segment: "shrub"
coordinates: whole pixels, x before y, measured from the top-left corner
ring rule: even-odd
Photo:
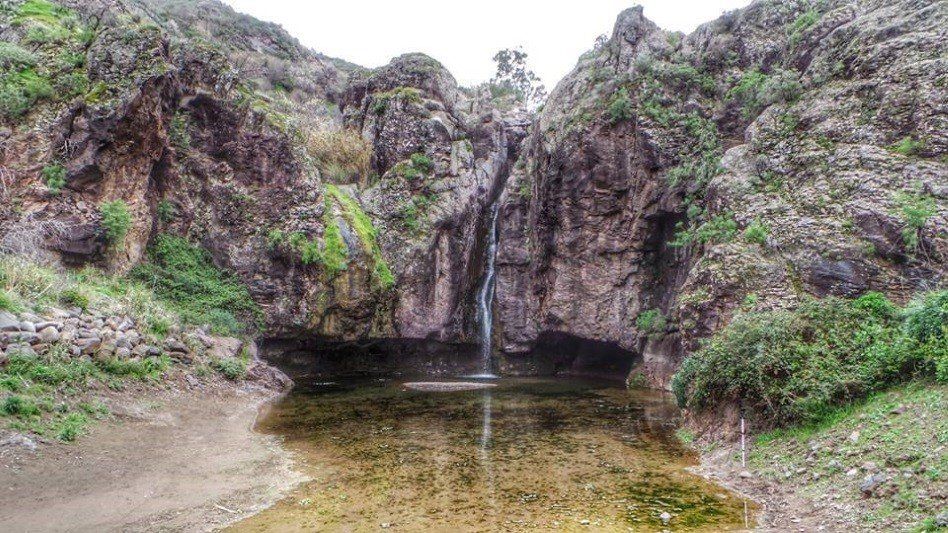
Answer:
[[[14,416],[19,416],[23,417],[36,416],[40,414],[40,410],[31,399],[22,397],[17,395],[13,395],[6,398],[0,406],[0,411],[7,415]]]
[[[767,237],[769,233],[769,229],[767,225],[762,223],[759,219],[756,219],[748,225],[744,232],[744,238],[749,242],[763,245],[766,244]]]
[[[215,358],[209,363],[213,368],[218,371],[230,380],[237,381],[246,378],[248,363],[244,358]]]
[[[121,200],[114,200],[116,201],[106,202],[100,206],[101,223],[105,230],[105,235],[107,242],[111,245],[117,245],[123,242],[132,224],[132,218],[127,204]]]
[[[623,121],[630,120],[633,116],[633,104],[626,88],[622,87],[613,96],[608,105],[607,111],[610,124],[616,124]]]
[[[910,251],[917,251],[919,244],[919,233],[924,227],[930,218],[937,212],[935,199],[930,195],[915,193],[897,192],[894,196],[898,207],[898,211],[904,223],[902,234],[903,242]]]
[[[161,200],[157,205],[156,211],[159,222],[168,223],[173,221],[177,214],[176,208],[173,203],[167,200]]]
[[[796,46],[802,38],[802,35],[804,31],[812,26],[819,20],[820,16],[817,11],[811,9],[798,16],[790,26],[788,30],[789,39],[791,46]]]
[[[60,301],[65,304],[81,308],[83,310],[87,310],[90,305],[90,299],[88,295],[76,288],[71,288],[63,291],[60,296]]]
[[[890,146],[890,150],[905,156],[913,156],[917,155],[925,149],[925,141],[916,140],[910,136],[907,136]]]
[[[62,189],[66,184],[66,169],[61,165],[56,164],[45,166],[42,170],[42,176],[49,190],[53,194],[59,194]]]
[[[189,129],[190,117],[185,111],[177,111],[171,120],[168,129],[168,133],[169,139],[172,145],[179,150],[184,151],[190,148],[191,144],[191,139]]]
[[[353,175],[363,177],[368,175],[371,167],[372,145],[358,132],[347,128],[336,130],[323,128],[310,130],[306,134],[305,148],[307,153],[321,170],[337,183],[348,182]]]
[[[637,328],[642,332],[651,335],[656,335],[664,333],[667,324],[667,320],[660,310],[656,309],[652,309],[640,313],[637,317],[635,323]]]
[[[796,72],[783,70],[776,71],[771,77],[756,69],[746,72],[741,79],[727,92],[727,98],[738,102],[743,105],[742,115],[745,119],[749,119],[756,115],[766,107],[776,103],[792,102],[797,99],[802,88]]]
[[[56,432],[57,438],[64,442],[72,442],[85,432],[86,427],[89,423],[87,416],[82,413],[74,412],[66,415],[63,420],[58,423],[58,428]]]
[[[418,88],[401,86],[385,92],[374,94],[370,110],[375,114],[380,115],[384,114],[391,102],[398,101],[412,103],[420,103],[422,99],[421,92]]]
[[[4,311],[17,312],[21,311],[21,307],[11,294],[4,290],[0,288],[0,311]]]
[[[696,227],[688,229],[680,230],[676,233],[675,237],[669,244],[669,246],[676,247],[686,246],[694,242],[706,244],[729,242],[734,238],[737,233],[737,223],[734,219],[732,213],[728,212],[715,216]]]
[[[424,173],[429,173],[433,170],[433,165],[432,161],[429,157],[422,153],[414,153],[410,155],[410,160],[413,167]]]
[[[831,408],[861,398],[874,391],[916,376],[936,375],[948,352],[944,307],[948,297],[942,292],[922,297],[903,313],[880,293],[869,293],[853,301],[832,297],[808,300],[794,310],[741,313],[684,362],[672,381],[672,387],[681,406],[700,411],[723,403],[740,402],[775,425],[816,420]],[[938,332],[927,337],[924,332]]]
[[[16,67],[24,68],[35,66],[37,59],[36,55],[32,52],[22,48],[13,43],[0,41],[0,69],[12,69]]]
[[[247,288],[231,275],[215,267],[208,253],[180,237],[164,234],[157,236],[147,252],[147,261],[134,268],[131,276],[147,284],[168,306],[177,311],[185,322],[198,325],[209,325],[213,331],[222,334],[234,334],[259,321],[261,311],[251,297]],[[235,328],[234,324],[240,324],[241,328]]]
[[[49,79],[36,73],[30,66],[18,71],[10,71],[0,74],[0,117],[11,119],[17,118],[25,113],[40,100],[52,97],[54,93]]]

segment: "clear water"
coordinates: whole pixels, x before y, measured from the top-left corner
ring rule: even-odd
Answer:
[[[746,520],[743,500],[685,470],[694,460],[673,435],[679,412],[665,395],[642,391],[628,391],[613,384],[571,380],[499,380],[494,388],[456,392],[409,391],[396,382],[349,383],[299,388],[268,410],[258,423],[258,430],[282,436],[312,479],[271,508],[232,527],[233,531],[506,531],[580,530],[585,531],[715,531],[743,529]],[[666,528],[658,517],[666,511],[674,517]]]
[[[497,246],[497,223],[499,202],[495,202],[490,211],[489,227],[487,236],[488,240],[485,262],[485,271],[481,286],[478,291],[478,318],[480,326],[480,344],[482,363],[482,373],[472,377],[477,378],[493,378],[492,355],[492,306],[494,291],[496,250]]]

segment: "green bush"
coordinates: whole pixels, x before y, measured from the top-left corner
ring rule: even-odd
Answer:
[[[656,335],[664,333],[667,323],[666,317],[657,309],[652,309],[641,312],[637,317],[635,324],[638,329],[642,332],[649,335]]]
[[[744,239],[749,242],[764,245],[766,242],[769,232],[769,227],[758,219],[756,219],[748,225],[744,232]]]
[[[928,221],[937,211],[935,199],[931,195],[921,194],[914,194],[903,192],[896,192],[895,199],[898,208],[898,212],[905,225],[902,231],[903,242],[910,251],[914,252],[918,250],[919,244],[919,233],[924,227]]]
[[[177,215],[177,211],[173,203],[167,200],[161,200],[157,205],[156,211],[158,219],[161,223],[168,223],[174,220]]]
[[[9,293],[6,290],[0,289],[0,311],[4,311],[17,312],[21,311],[21,307],[15,298]]]
[[[117,245],[123,242],[132,224],[132,219],[130,211],[127,204],[121,200],[114,200],[116,201],[106,202],[100,206],[101,223],[105,230],[105,235],[106,239],[110,245]]]
[[[669,244],[669,246],[676,247],[683,247],[695,242],[702,244],[709,244],[729,242],[737,235],[737,223],[734,219],[732,213],[728,212],[717,215],[697,226],[687,229],[681,229],[676,233],[675,237]]]
[[[209,363],[213,368],[218,371],[230,380],[237,381],[246,378],[248,363],[244,358],[215,358]]]
[[[77,412],[73,412],[66,415],[57,425],[58,427],[56,433],[58,439],[64,442],[73,442],[86,431],[89,420],[85,414]]]
[[[178,111],[171,119],[168,129],[168,134],[171,144],[180,151],[184,151],[190,148],[191,143],[191,139],[188,127],[190,121],[190,117],[185,111]]]
[[[60,295],[60,301],[65,304],[81,308],[83,310],[87,310],[90,305],[90,299],[88,295],[82,291],[76,288],[71,288],[63,291]]]
[[[414,153],[410,156],[410,160],[413,167],[424,173],[429,173],[433,170],[433,165],[432,161],[429,157],[422,153]]]
[[[796,46],[802,38],[802,35],[804,31],[812,26],[819,20],[820,16],[817,11],[812,9],[803,13],[797,17],[788,29],[788,35],[791,46]]]
[[[0,412],[12,416],[19,416],[23,417],[36,416],[40,414],[40,410],[31,399],[22,397],[17,395],[13,395],[6,398],[0,406]]]
[[[9,69],[17,67],[24,68],[35,66],[37,62],[37,57],[33,52],[26,50],[15,44],[10,42],[0,41],[0,69]]]
[[[48,78],[40,76],[33,68],[29,67],[18,71],[10,71],[0,74],[0,117],[8,119],[14,119],[24,114],[35,104],[40,100],[52,97],[54,93],[52,86]]]
[[[902,312],[880,293],[869,293],[853,301],[832,297],[808,300],[794,310],[740,313],[698,351],[686,359],[671,382],[680,406],[700,411],[717,405],[739,401],[769,422],[778,425],[819,419],[829,409],[864,397],[869,393],[917,376],[939,377],[939,369],[948,366],[948,322],[948,290],[923,296]]]
[[[49,190],[52,194],[59,194],[66,183],[66,169],[61,165],[55,164],[46,166],[42,170],[42,175]]]
[[[623,121],[630,120],[633,116],[633,105],[627,89],[623,87],[616,92],[611,99],[608,105],[607,111],[609,123],[613,125]]]
[[[890,150],[891,150],[904,156],[914,156],[919,154],[925,147],[924,141],[916,140],[910,136],[907,136],[890,146]]]
[[[245,287],[231,275],[215,267],[208,253],[180,237],[163,234],[157,236],[147,252],[147,261],[134,268],[131,276],[151,287],[157,296],[178,313],[185,322],[198,325],[209,325],[213,331],[222,334],[235,334],[241,332],[248,325],[258,323],[261,312]],[[233,325],[243,323],[242,327],[235,329]]]

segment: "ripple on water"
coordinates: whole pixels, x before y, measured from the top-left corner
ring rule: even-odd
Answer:
[[[717,531],[744,527],[744,503],[728,492],[684,470],[695,461],[673,436],[679,412],[665,395],[639,391],[627,391],[612,384],[571,380],[499,380],[492,383],[476,382],[346,384],[329,390],[299,389],[272,407],[257,426],[259,430],[284,437],[287,446],[296,452],[313,480],[301,487],[277,505],[232,527],[233,531],[377,530],[383,523],[401,531],[440,530],[458,531],[580,529],[604,531],[661,531],[661,513],[671,513],[670,529]],[[491,385],[472,390],[469,385]]]

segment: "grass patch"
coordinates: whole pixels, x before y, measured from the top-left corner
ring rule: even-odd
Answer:
[[[51,193],[55,195],[59,194],[66,184],[66,169],[61,165],[56,164],[45,166],[42,170],[43,179]]]
[[[609,123],[614,125],[624,121],[630,120],[633,116],[633,104],[626,88],[622,87],[616,92],[610,100],[607,108],[607,112]]]

